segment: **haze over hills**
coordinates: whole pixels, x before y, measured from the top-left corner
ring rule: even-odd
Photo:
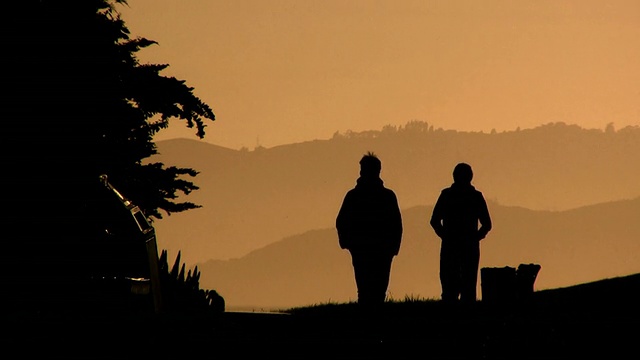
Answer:
[[[640,273],[640,263],[637,258],[640,248],[640,223],[637,218],[640,213],[640,197],[632,200],[620,200],[563,211],[544,211],[499,205],[493,201],[488,203],[496,227],[481,244],[481,267],[516,267],[520,264],[536,263],[542,266],[535,284],[536,290],[564,287],[614,277]],[[356,298],[356,289],[349,253],[339,248],[334,228],[326,228],[306,232],[266,246],[238,259],[226,260],[211,260],[198,265],[201,272],[201,286],[218,291],[225,299],[228,308],[261,309],[285,308],[333,302],[347,302]],[[393,264],[389,291],[389,295],[399,301],[405,297],[440,298],[440,289],[438,274],[440,241],[429,227],[427,219],[433,209],[429,206],[416,206],[402,212],[405,229],[401,249]],[[481,297],[481,280],[479,279],[477,296]]]
[[[374,151],[382,160],[382,177],[386,185],[396,191],[401,208],[405,210],[433,204],[441,189],[451,183],[451,172],[456,163],[463,161],[472,164],[475,174],[474,183],[492,203],[536,210],[557,211],[640,196],[640,162],[636,160],[640,151],[640,127],[586,129],[561,123],[550,123],[536,128],[497,133],[465,132],[437,129],[427,123],[412,121],[401,127],[386,127],[378,131],[338,134],[329,140],[318,140],[269,148],[233,150],[194,140],[178,139],[157,142],[160,154],[149,160],[198,170],[200,174],[193,180],[201,188],[188,196],[187,200],[203,205],[200,209],[169,215],[155,222],[159,246],[174,257],[180,250],[183,259],[189,266],[212,259],[225,260],[242,257],[254,250],[312,230],[333,228],[336,214],[346,192],[355,185],[360,157],[367,151]],[[501,232],[501,225],[497,225],[495,232]]]

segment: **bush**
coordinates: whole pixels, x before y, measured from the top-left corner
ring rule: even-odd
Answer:
[[[163,249],[159,261],[159,267],[163,306],[164,311],[174,313],[212,312],[217,313],[225,312],[225,302],[223,297],[214,290],[205,289],[201,289],[199,283],[200,273],[197,266],[192,270],[186,271],[186,264],[180,263],[181,253],[179,250],[173,265],[170,270],[167,259],[167,251]]]

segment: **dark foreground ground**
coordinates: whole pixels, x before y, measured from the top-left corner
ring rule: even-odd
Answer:
[[[0,356],[4,359],[32,358],[37,359],[239,359],[265,358],[288,359],[529,359],[625,358],[635,355],[640,347],[640,274],[563,288],[535,292],[529,301],[501,304],[480,302],[469,307],[448,307],[438,301],[409,301],[388,303],[378,309],[361,309],[355,304],[331,304],[289,310],[287,314],[251,313],[132,315],[127,316],[90,312],[77,316],[58,314],[21,314],[6,312],[0,337]]]

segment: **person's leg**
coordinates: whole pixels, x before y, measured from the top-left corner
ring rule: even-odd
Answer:
[[[453,302],[458,300],[460,289],[460,265],[457,247],[443,241],[441,246],[440,257],[440,266],[439,273],[442,291],[442,300],[446,302]]]
[[[393,257],[392,255],[384,254],[380,254],[377,258],[376,262],[375,287],[375,301],[378,303],[382,303],[386,300],[386,296],[389,284],[391,268]]]
[[[477,282],[480,252],[479,242],[466,247],[465,248],[462,254],[463,258],[461,265],[462,266],[461,293],[461,301],[469,303],[477,301]]]
[[[374,283],[373,284],[375,274],[372,274],[372,266],[370,257],[359,254],[352,254],[352,261],[357,289],[358,303],[363,304],[367,304],[373,301],[375,294],[373,289]]]

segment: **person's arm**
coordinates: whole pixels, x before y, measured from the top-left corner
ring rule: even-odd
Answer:
[[[488,209],[487,204],[482,194],[479,195],[480,201],[479,199],[480,204],[479,221],[481,225],[480,229],[478,231],[479,240],[484,239],[488,233],[492,228],[492,221]]]
[[[395,194],[396,193],[392,193],[392,197],[393,211],[392,215],[393,219],[393,226],[394,226],[392,235],[394,240],[392,252],[394,256],[398,255],[400,249],[403,231],[402,217],[397,198]]]
[[[339,240],[339,244],[342,249],[349,249],[351,244],[350,245],[349,228],[350,218],[349,214],[351,213],[351,202],[350,197],[348,192],[344,199],[336,218],[336,228]]]
[[[444,205],[443,194],[441,193],[433,209],[432,215],[430,220],[430,224],[433,229],[438,237],[443,238],[444,234],[444,228],[442,223],[443,217],[443,207]]]

